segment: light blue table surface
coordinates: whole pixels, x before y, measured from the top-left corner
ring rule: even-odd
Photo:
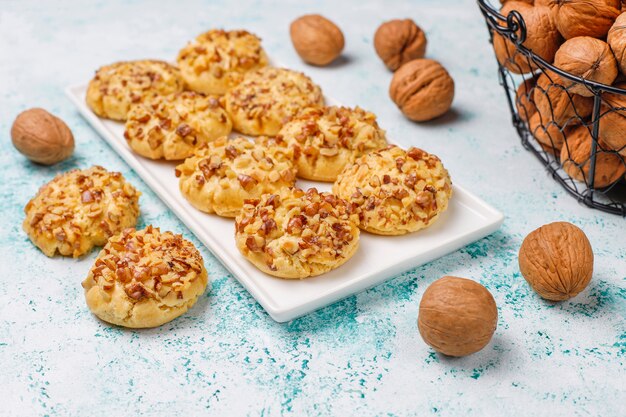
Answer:
[[[473,0],[268,2],[133,1],[111,0],[96,2],[0,1],[0,416],[242,415],[477,416],[626,416],[626,220],[580,206],[557,185],[531,155],[522,149],[513,127],[482,18]],[[390,136],[439,154],[455,180],[505,213],[506,221],[499,232],[448,256],[404,274],[384,284],[287,324],[276,324],[206,249],[200,245],[214,287],[188,314],[158,329],[131,332],[96,320],[87,309],[80,284],[98,251],[78,260],[46,257],[31,244],[21,229],[24,205],[39,187],[60,171],[97,164],[120,171],[142,191],[140,225],[152,224],[181,233],[201,245],[79,115],[62,92],[67,85],[88,81],[97,67],[118,60],[153,57],[171,60],[188,39],[211,27],[245,28],[260,35],[269,54],[285,66],[307,72],[328,94],[348,105],[359,105],[376,113]],[[443,119],[418,125],[404,119],[386,94],[391,76],[374,54],[371,37],[381,21],[397,17],[413,17],[428,34],[428,57],[441,61],[457,82],[454,109]],[[499,308],[498,328],[492,341],[482,352],[462,359],[441,358],[423,343],[416,329],[418,305],[426,286],[445,274],[477,279],[493,293]],[[590,286],[572,301],[555,304],[541,300],[518,273],[517,254],[523,236],[540,225],[557,220],[573,221],[587,233],[595,252],[595,272]],[[10,142],[9,128],[18,111],[41,105],[66,121],[77,139],[74,157],[54,167],[35,166],[15,151]],[[347,37],[344,58],[329,68],[311,68],[301,62],[288,39],[288,25],[295,17],[308,12],[320,12],[338,23]]]

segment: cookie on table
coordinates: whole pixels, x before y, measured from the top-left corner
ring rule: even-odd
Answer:
[[[200,35],[186,46],[179,52],[177,61],[187,88],[191,90],[207,94],[223,95],[231,88],[239,84],[247,72],[266,66],[269,62],[261,44],[261,40],[255,35],[244,30],[211,30]]]
[[[320,88],[307,76],[302,73],[286,69],[266,67],[247,74],[242,82],[236,87],[228,91],[225,97],[225,107],[232,120],[234,129],[241,133],[254,136],[261,135],[275,136],[283,125],[302,110],[308,107],[322,106],[325,102]]]
[[[232,123],[216,97],[205,96],[201,94],[192,92],[183,92],[167,96],[155,95],[147,98],[141,103],[131,106],[126,123],[126,129],[124,135],[130,147],[137,153],[151,159],[180,160],[191,156],[196,149],[217,138],[228,135],[232,129]]]
[[[110,65],[104,66],[97,70],[95,76],[89,83],[86,94],[86,103],[97,116],[120,121],[126,120],[131,104],[138,103],[148,96],[154,94],[166,95],[182,91],[184,86],[183,80],[177,68],[163,61],[151,60],[132,61],[118,62]]]
[[[130,228],[111,238],[99,254],[87,277],[82,283],[88,308],[101,320],[117,325],[132,328],[143,328],[159,326],[172,320],[186,312],[204,292],[208,283],[208,276],[201,255],[191,242],[178,235],[149,226],[141,231]]]
[[[330,193],[320,192],[313,188],[306,191],[295,188],[285,188],[275,194],[265,194],[259,199],[247,200],[240,214],[236,219],[235,228],[236,245],[242,255],[263,272],[281,278],[300,279],[319,275],[341,266],[353,256],[359,244],[358,216],[352,212],[350,204]]]
[[[78,257],[88,252],[95,246],[103,246],[110,237],[126,228],[134,226],[139,215],[139,199],[140,193],[117,172],[109,172],[98,165],[84,170],[74,170],[58,175],[52,180],[40,188],[36,196],[29,201],[25,208],[26,217],[23,223],[23,228],[31,240],[46,256],[53,257],[57,251],[60,255]]]
[[[293,152],[283,143],[273,138],[259,137],[254,142],[241,137],[231,139],[221,138],[209,144],[176,168],[176,176],[180,178],[179,186],[182,194],[193,206],[202,211],[228,217],[235,217],[240,211],[246,199],[257,198],[266,193],[274,193],[281,189],[295,185],[296,172],[293,162]]]
[[[405,150],[392,145],[385,149],[370,153],[361,157],[353,164],[345,168],[333,185],[333,192],[354,205],[359,215],[360,227],[369,232],[382,235],[399,235],[417,231],[433,224],[442,212],[446,210],[452,191],[450,177],[439,158],[415,147]]]
[[[385,131],[378,126],[375,115],[360,108],[332,107],[307,108],[280,129],[279,136],[289,144],[294,150],[294,155],[299,177],[312,180],[334,182],[345,166],[352,163],[359,157],[369,152],[386,147],[387,143]]]

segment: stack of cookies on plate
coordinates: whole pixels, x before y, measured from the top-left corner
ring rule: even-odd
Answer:
[[[287,69],[272,67],[258,37],[246,31],[211,30],[200,35],[179,52],[176,66],[158,61],[123,62],[101,68],[89,85],[86,102],[98,116],[125,121],[125,137],[131,149],[145,158],[180,161],[173,173],[178,177],[182,196],[197,209],[210,214],[235,218],[235,242],[242,255],[262,271],[281,278],[303,278],[323,274],[345,263],[357,251],[360,229],[379,235],[399,235],[417,231],[431,225],[447,207],[452,189],[449,175],[437,157],[417,148],[403,149],[388,143],[385,131],[379,127],[375,115],[360,108],[326,106],[322,90],[305,74]],[[296,178],[332,183],[332,194],[315,189],[301,190],[296,185]]]

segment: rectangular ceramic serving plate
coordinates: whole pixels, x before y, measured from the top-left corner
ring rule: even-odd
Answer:
[[[284,280],[267,275],[254,267],[237,250],[234,240],[234,220],[201,212],[190,205],[180,194],[174,171],[176,163],[146,159],[132,152],[123,137],[124,127],[123,123],[100,119],[85,104],[86,85],[67,87],[66,93],[82,115],[91,125],[222,263],[232,274],[255,298],[275,321],[282,322],[289,321],[383,282],[403,272],[453,252],[496,231],[504,221],[502,214],[458,185],[453,185],[453,195],[448,208],[434,225],[420,232],[396,237],[384,237],[362,232],[358,251],[347,263],[335,270],[317,277],[300,280]],[[330,184],[298,180],[298,186],[304,189],[314,186],[323,191],[330,191]],[[329,104],[336,104],[334,100],[328,99]]]

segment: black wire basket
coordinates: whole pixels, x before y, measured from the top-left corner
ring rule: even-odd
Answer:
[[[514,10],[504,17],[485,0],[476,0],[488,26],[491,44],[497,36],[497,41],[506,43],[504,58],[497,59],[500,84],[504,87],[512,117],[512,121],[521,139],[522,145],[540,160],[554,179],[583,204],[607,212],[626,216],[626,89],[590,81],[559,69],[528,49],[523,44],[526,39],[526,26],[521,14]]]

